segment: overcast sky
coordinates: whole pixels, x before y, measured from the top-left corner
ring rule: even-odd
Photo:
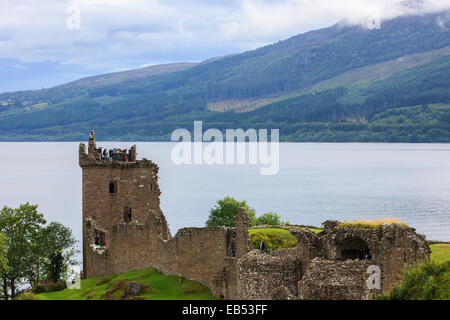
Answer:
[[[257,48],[300,33],[329,26],[344,19],[350,23],[364,24],[368,17],[379,14],[384,19],[417,11],[435,11],[450,8],[450,0],[431,0],[415,1],[423,4],[405,7],[399,0],[182,0],[0,0],[0,92],[16,90],[46,88],[86,76],[126,70],[155,64],[186,61],[200,61],[210,58]]]

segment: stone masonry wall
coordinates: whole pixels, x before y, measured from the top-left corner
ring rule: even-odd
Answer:
[[[228,229],[223,227],[189,228],[180,229],[174,237],[168,240],[161,239],[160,235],[157,216],[150,214],[148,220],[143,224],[133,222],[127,224],[123,223],[115,226],[112,231],[111,242],[107,247],[95,250],[90,247],[87,253],[88,264],[91,268],[90,273],[97,275],[105,275],[113,273],[120,273],[153,267],[168,275],[182,276],[199,282],[209,287],[217,297],[223,294],[220,287],[215,293],[215,277],[222,274],[226,264],[226,259],[230,240]]]
[[[266,254],[262,256],[258,250],[253,250],[238,261],[238,280],[239,299],[249,300],[264,299],[294,299],[297,295],[297,286],[298,282],[301,278],[301,261],[296,249],[288,249],[284,250],[275,251],[276,255],[270,256]]]
[[[325,260],[316,258],[311,261],[310,266],[307,272],[299,283],[298,292],[299,299],[306,300],[366,300],[375,298],[378,290],[374,289],[370,290],[366,283],[369,275],[366,273],[367,269],[372,263],[367,260],[351,260],[341,261]]]
[[[399,281],[399,276],[406,265],[423,260],[428,257],[431,251],[424,236],[416,233],[415,229],[402,226],[398,224],[384,224],[380,228],[374,229],[350,227],[340,227],[338,223],[328,223],[325,227],[323,232],[317,235],[322,251],[322,255],[325,259],[334,260],[338,258],[338,253],[339,245],[348,239],[358,239],[363,241],[367,246],[371,256],[371,264],[377,265],[381,270],[381,280],[382,291],[386,292]]]

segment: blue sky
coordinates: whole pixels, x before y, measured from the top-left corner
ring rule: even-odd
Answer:
[[[435,11],[450,7],[450,0],[423,0],[420,9],[402,6],[399,0],[197,0],[0,0],[0,92],[20,90],[46,88],[87,76],[132,69],[156,64],[186,61],[200,61],[210,58],[257,48],[297,34],[331,25],[342,20],[352,23],[364,24],[367,18],[375,14],[387,19],[413,11]]]

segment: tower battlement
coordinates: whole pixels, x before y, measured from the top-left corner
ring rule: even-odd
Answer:
[[[84,143],[80,143],[79,148],[79,164],[81,168],[96,167],[111,167],[134,168],[152,168],[156,176],[158,174],[159,168],[157,164],[152,161],[145,158],[141,160],[137,160],[137,149],[135,144],[129,149],[121,150],[116,148],[109,150],[101,147],[97,148],[95,136],[95,131],[90,131],[88,147],[86,153],[86,146]]]

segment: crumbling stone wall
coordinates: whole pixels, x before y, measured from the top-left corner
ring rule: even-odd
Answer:
[[[298,298],[304,300],[363,300],[374,299],[379,290],[373,289],[369,289],[366,282],[369,276],[366,272],[371,263],[369,260],[351,260],[341,261],[325,260],[316,258],[311,261],[308,271],[305,275],[302,280],[298,282]]]
[[[251,241],[248,230],[250,226],[249,218],[246,212],[245,208],[239,208],[235,219],[236,233],[236,258],[239,259],[248,253],[252,248]]]
[[[89,261],[88,265],[92,267],[91,272],[97,275],[105,275],[113,273],[120,273],[153,267],[168,275],[182,276],[199,282],[213,289],[215,288],[214,281],[217,274],[221,274],[225,266],[225,259],[229,242],[227,228],[219,227],[195,228],[188,228],[180,229],[174,237],[168,240],[162,239],[159,230],[157,217],[150,213],[147,220],[143,225],[134,222],[127,224],[123,223],[113,227],[111,239],[111,243],[106,247],[99,250],[90,249],[87,254]],[[219,291],[218,295],[223,294]]]
[[[324,258],[334,260],[338,258],[338,253],[339,245],[348,239],[358,239],[364,242],[367,246],[371,256],[371,263],[380,267],[382,279],[382,287],[383,293],[387,291],[398,282],[400,274],[405,266],[414,262],[423,260],[428,257],[431,251],[424,236],[416,233],[414,228],[404,227],[398,224],[384,224],[379,228],[375,229],[348,227],[340,227],[338,222],[325,225],[324,232],[318,235],[318,241],[321,245]]]
[[[374,298],[377,292],[368,290],[367,284],[363,279],[367,280],[371,276],[367,272],[367,268],[371,265],[379,267],[381,274],[380,292],[387,292],[399,281],[399,277],[405,266],[414,262],[423,260],[428,257],[431,251],[424,236],[416,233],[415,229],[395,224],[386,224],[377,229],[350,227],[341,227],[339,221],[326,221],[324,225],[324,231],[318,234],[313,234],[306,231],[291,232],[297,237],[299,244],[299,249],[303,265],[304,277],[299,284],[299,297],[306,299],[357,299],[365,299]],[[352,246],[348,249],[355,250],[355,243],[360,245],[361,249],[368,254],[368,258],[356,258],[343,261],[346,256],[341,254],[347,244]]]
[[[297,251],[302,263],[302,267],[303,271],[307,270],[312,259],[322,256],[321,248],[319,243],[318,238],[314,232],[306,228],[300,228],[296,229],[291,229],[290,233],[297,238]]]
[[[295,299],[297,296],[297,286],[298,282],[301,278],[301,262],[297,250],[295,249],[275,250],[272,256],[265,254],[262,256],[258,250],[253,250],[238,261],[238,280],[239,299],[251,300],[260,299]]]

